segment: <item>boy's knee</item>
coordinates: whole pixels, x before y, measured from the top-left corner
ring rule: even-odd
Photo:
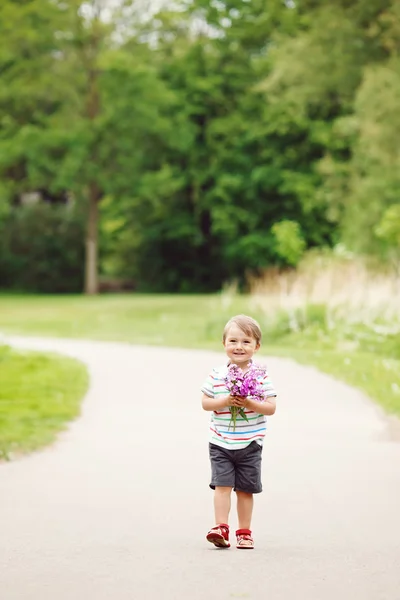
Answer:
[[[243,492],[245,491],[236,490],[236,493],[239,498],[239,496],[246,497],[252,497],[253,495],[253,493]]]
[[[222,486],[215,486],[215,492],[222,494],[229,494],[231,493],[233,488],[232,487]]]

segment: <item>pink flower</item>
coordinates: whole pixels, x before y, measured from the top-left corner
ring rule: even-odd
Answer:
[[[265,376],[265,369],[251,364],[249,369],[245,372],[237,365],[233,364],[228,367],[228,372],[225,378],[225,383],[230,395],[235,396],[250,397],[261,401],[264,397],[263,388],[259,378]],[[242,407],[231,406],[230,410],[232,417],[229,426],[232,422],[234,431],[236,427],[236,421],[238,413],[245,421],[249,421]]]

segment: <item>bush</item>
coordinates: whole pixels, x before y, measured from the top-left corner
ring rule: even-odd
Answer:
[[[0,288],[32,292],[53,293],[73,293],[82,291],[84,278],[84,225],[82,217],[72,205],[53,205],[41,203],[41,204],[13,207],[0,223]]]

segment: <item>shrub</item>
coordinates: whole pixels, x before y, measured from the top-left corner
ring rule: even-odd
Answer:
[[[53,205],[42,203],[38,204],[14,207],[0,222],[0,288],[32,292],[55,293],[67,293],[80,292],[83,286],[84,270],[84,224],[81,216],[73,205]]]

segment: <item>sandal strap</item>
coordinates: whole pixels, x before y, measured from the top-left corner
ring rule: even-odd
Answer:
[[[239,537],[237,540],[237,548],[254,548],[254,543],[252,539],[253,538],[248,537],[248,538],[243,537]]]
[[[237,536],[237,548],[254,548],[254,541],[251,535],[251,531],[245,529],[244,531],[243,529],[236,532]]]
[[[236,530],[236,536],[246,536],[251,537],[252,533],[252,531],[248,529],[240,529]]]
[[[213,527],[212,527],[210,531],[212,531],[225,530],[229,535],[229,525],[225,524],[221,523],[223,524],[219,524]]]

